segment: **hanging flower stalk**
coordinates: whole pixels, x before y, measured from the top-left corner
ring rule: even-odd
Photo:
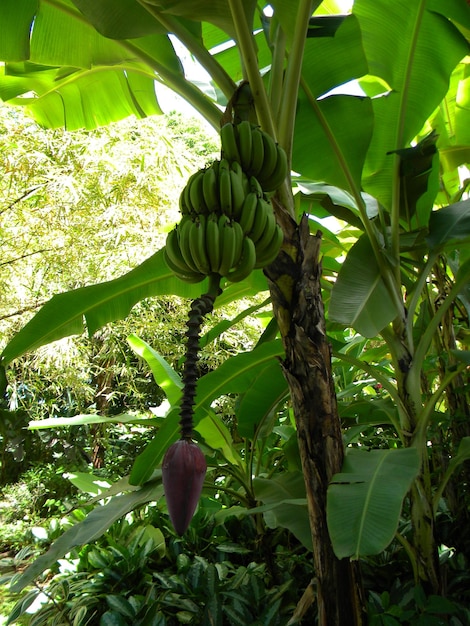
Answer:
[[[207,467],[205,456],[197,444],[192,440],[193,432],[193,420],[195,399],[198,376],[198,360],[200,345],[200,331],[204,316],[212,311],[216,296],[219,292],[219,283],[220,277],[216,277],[209,292],[196,299],[192,302],[187,321],[186,344],[186,357],[183,375],[183,393],[180,414],[180,439],[169,447],[164,457],[162,467],[162,478],[170,519],[177,533],[183,535],[190,523],[200,497]]]

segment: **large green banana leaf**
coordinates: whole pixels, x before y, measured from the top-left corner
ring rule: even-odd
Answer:
[[[125,318],[136,303],[145,298],[170,294],[193,299],[204,293],[207,287],[207,281],[195,284],[189,284],[177,279],[164,262],[163,248],[140,265],[123,276],[111,281],[81,288],[54,296],[26,325],[22,330],[13,337],[2,353],[2,363],[5,365],[26,352],[35,350],[40,346],[73,334],[81,334],[84,330],[84,319],[90,336],[99,328],[111,321]],[[217,305],[225,304],[242,295],[252,295],[267,288],[266,280],[261,271],[252,273],[245,281],[227,286]]]
[[[329,307],[329,315],[330,319],[355,329],[365,337],[374,337],[400,313],[397,309],[386,288],[378,265],[375,260],[370,242],[366,235],[362,235],[350,250],[342,266],[332,292]]]
[[[397,529],[403,500],[419,470],[420,461],[418,451],[412,447],[405,449],[373,450],[349,449],[341,472],[333,477],[328,491],[327,506],[328,527],[334,550],[338,558],[350,557],[357,560],[360,556],[377,554],[385,549],[392,539]]]
[[[389,86],[388,94],[372,99],[375,119],[374,131],[364,170],[364,188],[389,209],[393,200],[393,182],[396,176],[397,161],[389,152],[408,146],[410,141],[419,133],[425,121],[434,111],[446,94],[453,69],[469,53],[469,43],[450,19],[469,28],[470,14],[459,0],[440,2],[436,0],[398,0],[391,3],[386,0],[355,0],[354,11],[360,24],[364,49],[370,64],[369,73],[380,78]]]
[[[329,308],[329,316],[330,320],[352,327],[365,337],[373,337],[380,333],[399,313],[387,290],[379,267],[374,258],[369,239],[363,234],[351,248],[340,270],[335,284],[332,290]],[[430,214],[426,240],[431,250],[440,249],[447,245],[462,247],[470,240],[470,201],[466,200],[450,205]]]

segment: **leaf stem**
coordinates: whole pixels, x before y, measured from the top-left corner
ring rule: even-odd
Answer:
[[[252,505],[249,499],[237,490],[215,484],[211,480],[211,482],[208,481],[204,483],[204,490],[210,490],[216,492],[222,492],[230,496],[235,501],[239,501],[243,504],[246,509],[251,509]],[[215,466],[216,468],[219,466]]]
[[[236,88],[236,84],[229,75],[210,53],[192,34],[179,19],[158,9],[155,5],[149,3],[144,0],[137,0],[138,3],[147,11],[170,33],[174,34],[178,39],[189,51],[208,73],[214,81],[220,88],[228,100]]]
[[[388,393],[396,405],[398,410],[404,410],[400,397],[396,388],[390,380],[384,375],[379,372],[377,368],[348,354],[346,354],[333,350],[332,355],[336,358],[344,362],[348,363],[365,372],[377,380]],[[403,441],[403,430],[399,422],[398,422],[391,417],[391,421],[401,441]]]
[[[414,578],[415,582],[419,579],[418,572],[416,552],[414,548],[406,538],[400,533],[396,531],[395,537],[399,543],[403,546],[412,566]]]
[[[433,505],[433,511],[436,516],[439,504],[439,503],[446,486],[452,475],[459,465],[469,458],[465,456],[460,456],[457,451],[456,456],[452,457],[449,462],[448,466],[433,496],[432,507]]]
[[[418,371],[421,372],[422,367],[426,353],[432,341],[434,335],[444,315],[452,305],[455,299],[459,294],[465,284],[469,282],[470,278],[470,263],[467,262],[465,270],[459,272],[460,276],[457,276],[456,280],[452,288],[447,295],[444,301],[434,315],[428,325],[419,342],[414,355],[412,365],[410,371],[415,370],[416,377],[419,378]]]
[[[185,79],[183,75],[178,75],[159,63],[151,56],[140,49],[137,45],[125,40],[117,42],[122,48],[128,50],[135,57],[144,62],[157,75],[154,75],[150,72],[141,72],[173,90],[182,97],[198,111],[216,130],[220,130],[220,110],[215,104],[194,85]],[[132,71],[138,71],[138,68],[129,65],[128,69]]]
[[[461,374],[466,368],[466,364],[461,364],[457,369],[447,374],[442,380],[439,386],[433,394],[428,399],[419,415],[418,422],[413,438],[413,445],[419,446],[424,445],[425,441],[426,433],[427,428],[431,419],[432,413],[438,401],[452,380]]]
[[[403,77],[403,81],[398,91],[400,99],[399,110],[396,132],[396,150],[404,147],[405,135],[405,124],[408,117],[407,107],[410,91],[410,85],[412,78],[412,73],[416,70],[414,59],[424,16],[426,12],[426,2],[423,1],[416,3],[417,16],[413,21],[413,33],[408,52],[408,58],[405,63],[405,71]],[[400,263],[399,257],[400,221],[401,183],[400,174],[400,157],[396,152],[393,156],[392,201],[390,220],[391,221],[390,238],[390,249],[392,257],[395,262],[395,268],[394,275],[397,287],[401,286]]]
[[[142,70],[131,63],[115,66],[145,75],[167,86],[178,94],[194,107],[217,131],[220,127],[220,110],[210,99],[182,76],[179,76],[160,63],[153,57],[143,51],[136,45],[138,39],[133,40],[116,40],[115,44],[130,52],[133,57],[139,59],[158,75]],[[71,16],[78,21],[90,27],[90,22],[77,10],[54,0],[43,0],[60,11]],[[86,71],[103,71],[110,70],[108,66],[102,68],[98,66]],[[72,83],[81,72],[72,74]],[[60,82],[61,86],[66,83]],[[48,94],[44,93],[41,97]]]
[[[274,119],[278,119],[283,90],[284,66],[286,55],[286,36],[281,24],[277,22],[275,26],[275,33],[271,47],[272,51],[272,62],[269,77],[268,95],[271,106],[272,114]]]
[[[264,130],[276,138],[276,130],[273,120],[272,111],[262,79],[259,70],[257,57],[253,34],[247,22],[243,0],[228,0],[228,2],[232,16],[243,67],[254,99],[256,111],[259,123]]]
[[[279,143],[286,150],[290,166],[292,159],[292,152],[295,118],[295,113],[297,106],[298,95],[301,77],[302,64],[308,27],[310,18],[313,12],[313,6],[317,7],[321,2],[321,0],[299,0],[293,39],[288,57],[283,90],[282,98],[279,110]]]
[[[406,323],[407,335],[410,351],[413,346],[413,322],[418,304],[421,298],[422,292],[428,276],[429,275],[436,260],[437,254],[433,252],[430,252],[426,263],[414,285],[414,290],[411,297],[407,302],[407,321]]]

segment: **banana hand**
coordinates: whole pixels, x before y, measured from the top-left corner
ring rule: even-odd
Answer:
[[[164,251],[164,258],[167,265],[172,272],[180,279],[189,283],[194,283],[202,281],[205,277],[205,275],[198,272],[195,272],[187,265],[182,256],[178,241],[177,230],[173,228],[168,234]]]

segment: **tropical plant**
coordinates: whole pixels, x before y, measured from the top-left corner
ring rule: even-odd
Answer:
[[[159,112],[157,81],[179,93],[217,129],[221,121],[220,103],[231,116],[242,79],[249,82],[253,101],[247,112],[285,151],[292,170],[271,200],[285,239],[277,260],[238,283],[225,285],[218,305],[269,289],[279,341],[265,335],[261,344],[237,358],[238,376],[223,377],[224,365],[199,381],[195,426],[202,445],[211,443],[202,425],[209,424],[218,448],[230,440],[207,404],[223,394],[236,393],[253,403],[248,441],[271,413],[279,388],[269,384],[269,371],[285,377],[295,424],[306,494],[317,585],[319,624],[365,623],[365,610],[355,559],[382,550],[393,537],[405,493],[410,489],[411,536],[400,538],[412,564],[415,581],[431,593],[441,591],[435,531],[436,510],[455,469],[469,457],[468,393],[463,376],[469,361],[460,327],[468,327],[470,264],[468,252],[470,200],[463,200],[466,186],[457,176],[457,167],[469,162],[467,61],[470,9],[464,0],[441,3],[430,0],[404,1],[356,0],[351,15],[340,15],[334,2],[272,2],[270,14],[255,2],[174,2],[63,0],[25,3],[20,13],[12,0],[7,0],[0,15],[6,36],[0,45],[0,57],[6,61],[0,94],[12,103],[26,105],[40,122],[48,126],[89,127],[133,114],[141,117]],[[208,285],[181,282],[166,266],[164,248],[120,279],[55,296],[3,350],[3,365],[47,342],[83,330],[83,316],[90,334],[109,321],[124,317],[139,299],[170,293],[196,299]],[[130,481],[142,487],[118,498],[108,518],[157,494],[152,470],[176,435],[180,384],[158,354],[153,357],[159,380],[169,380],[166,390],[172,407],[151,444],[135,462]],[[343,369],[343,384],[357,386],[344,412],[360,426],[348,434],[360,449],[345,453],[332,376],[330,340]],[[441,476],[433,472],[429,444],[431,431],[447,420],[452,426]],[[169,34],[177,38],[210,75],[210,85],[187,80]],[[392,446],[368,454],[359,437],[368,425],[386,427]],[[337,217],[344,227],[340,238],[322,223],[324,258],[320,264],[321,234],[309,234],[326,214]],[[369,397],[363,375],[380,385],[381,398]],[[15,588],[20,589],[42,566],[36,562]],[[362,95],[349,95],[343,85],[358,80]],[[258,405],[256,392],[271,389]],[[387,478],[398,467],[395,482]]]
[[[40,602],[42,606],[34,615],[34,624],[69,623],[79,619],[83,623],[113,620],[118,623],[163,624],[193,623],[218,625],[244,623],[285,624],[296,598],[293,580],[294,575],[307,584],[311,575],[304,556],[292,556],[299,549],[286,532],[279,534],[276,552],[267,563],[263,553],[271,539],[267,534],[261,542],[251,519],[240,522],[230,516],[218,525],[203,505],[197,514],[197,532],[188,532],[183,539],[172,535],[166,518],[158,507],[148,506],[113,524],[97,544],[76,550],[67,558],[62,560],[48,580],[30,591],[11,613],[11,621],[26,611],[32,601]]]
[[[178,190],[190,169],[203,163],[213,155],[216,145],[210,132],[196,119],[186,130],[179,114],[150,118],[139,123],[130,119],[92,131],[47,130],[40,127],[22,110],[4,105],[0,109],[0,132],[2,136],[0,200],[3,219],[0,233],[2,248],[0,291],[3,295],[0,313],[0,335],[3,346],[52,293],[118,276],[144,258],[164,240],[165,230],[173,223]],[[180,358],[178,335],[165,327],[166,316],[179,310],[177,300],[170,298],[141,303],[124,322],[101,330],[92,337],[69,338],[17,360],[9,372],[7,393],[2,400],[2,418],[0,426],[1,458],[0,483],[14,483],[21,472],[37,463],[63,458],[68,466],[89,456],[97,467],[107,461],[108,469],[124,458],[116,450],[117,431],[105,433],[102,425],[81,428],[68,437],[69,428],[52,433],[27,431],[27,421],[94,411],[103,415],[158,406],[164,396],[127,344],[126,337],[131,330],[153,341],[155,348],[174,344],[174,363]],[[129,464],[133,454],[128,446]],[[153,152],[158,145],[158,158]],[[101,231],[106,223],[106,235]]]

